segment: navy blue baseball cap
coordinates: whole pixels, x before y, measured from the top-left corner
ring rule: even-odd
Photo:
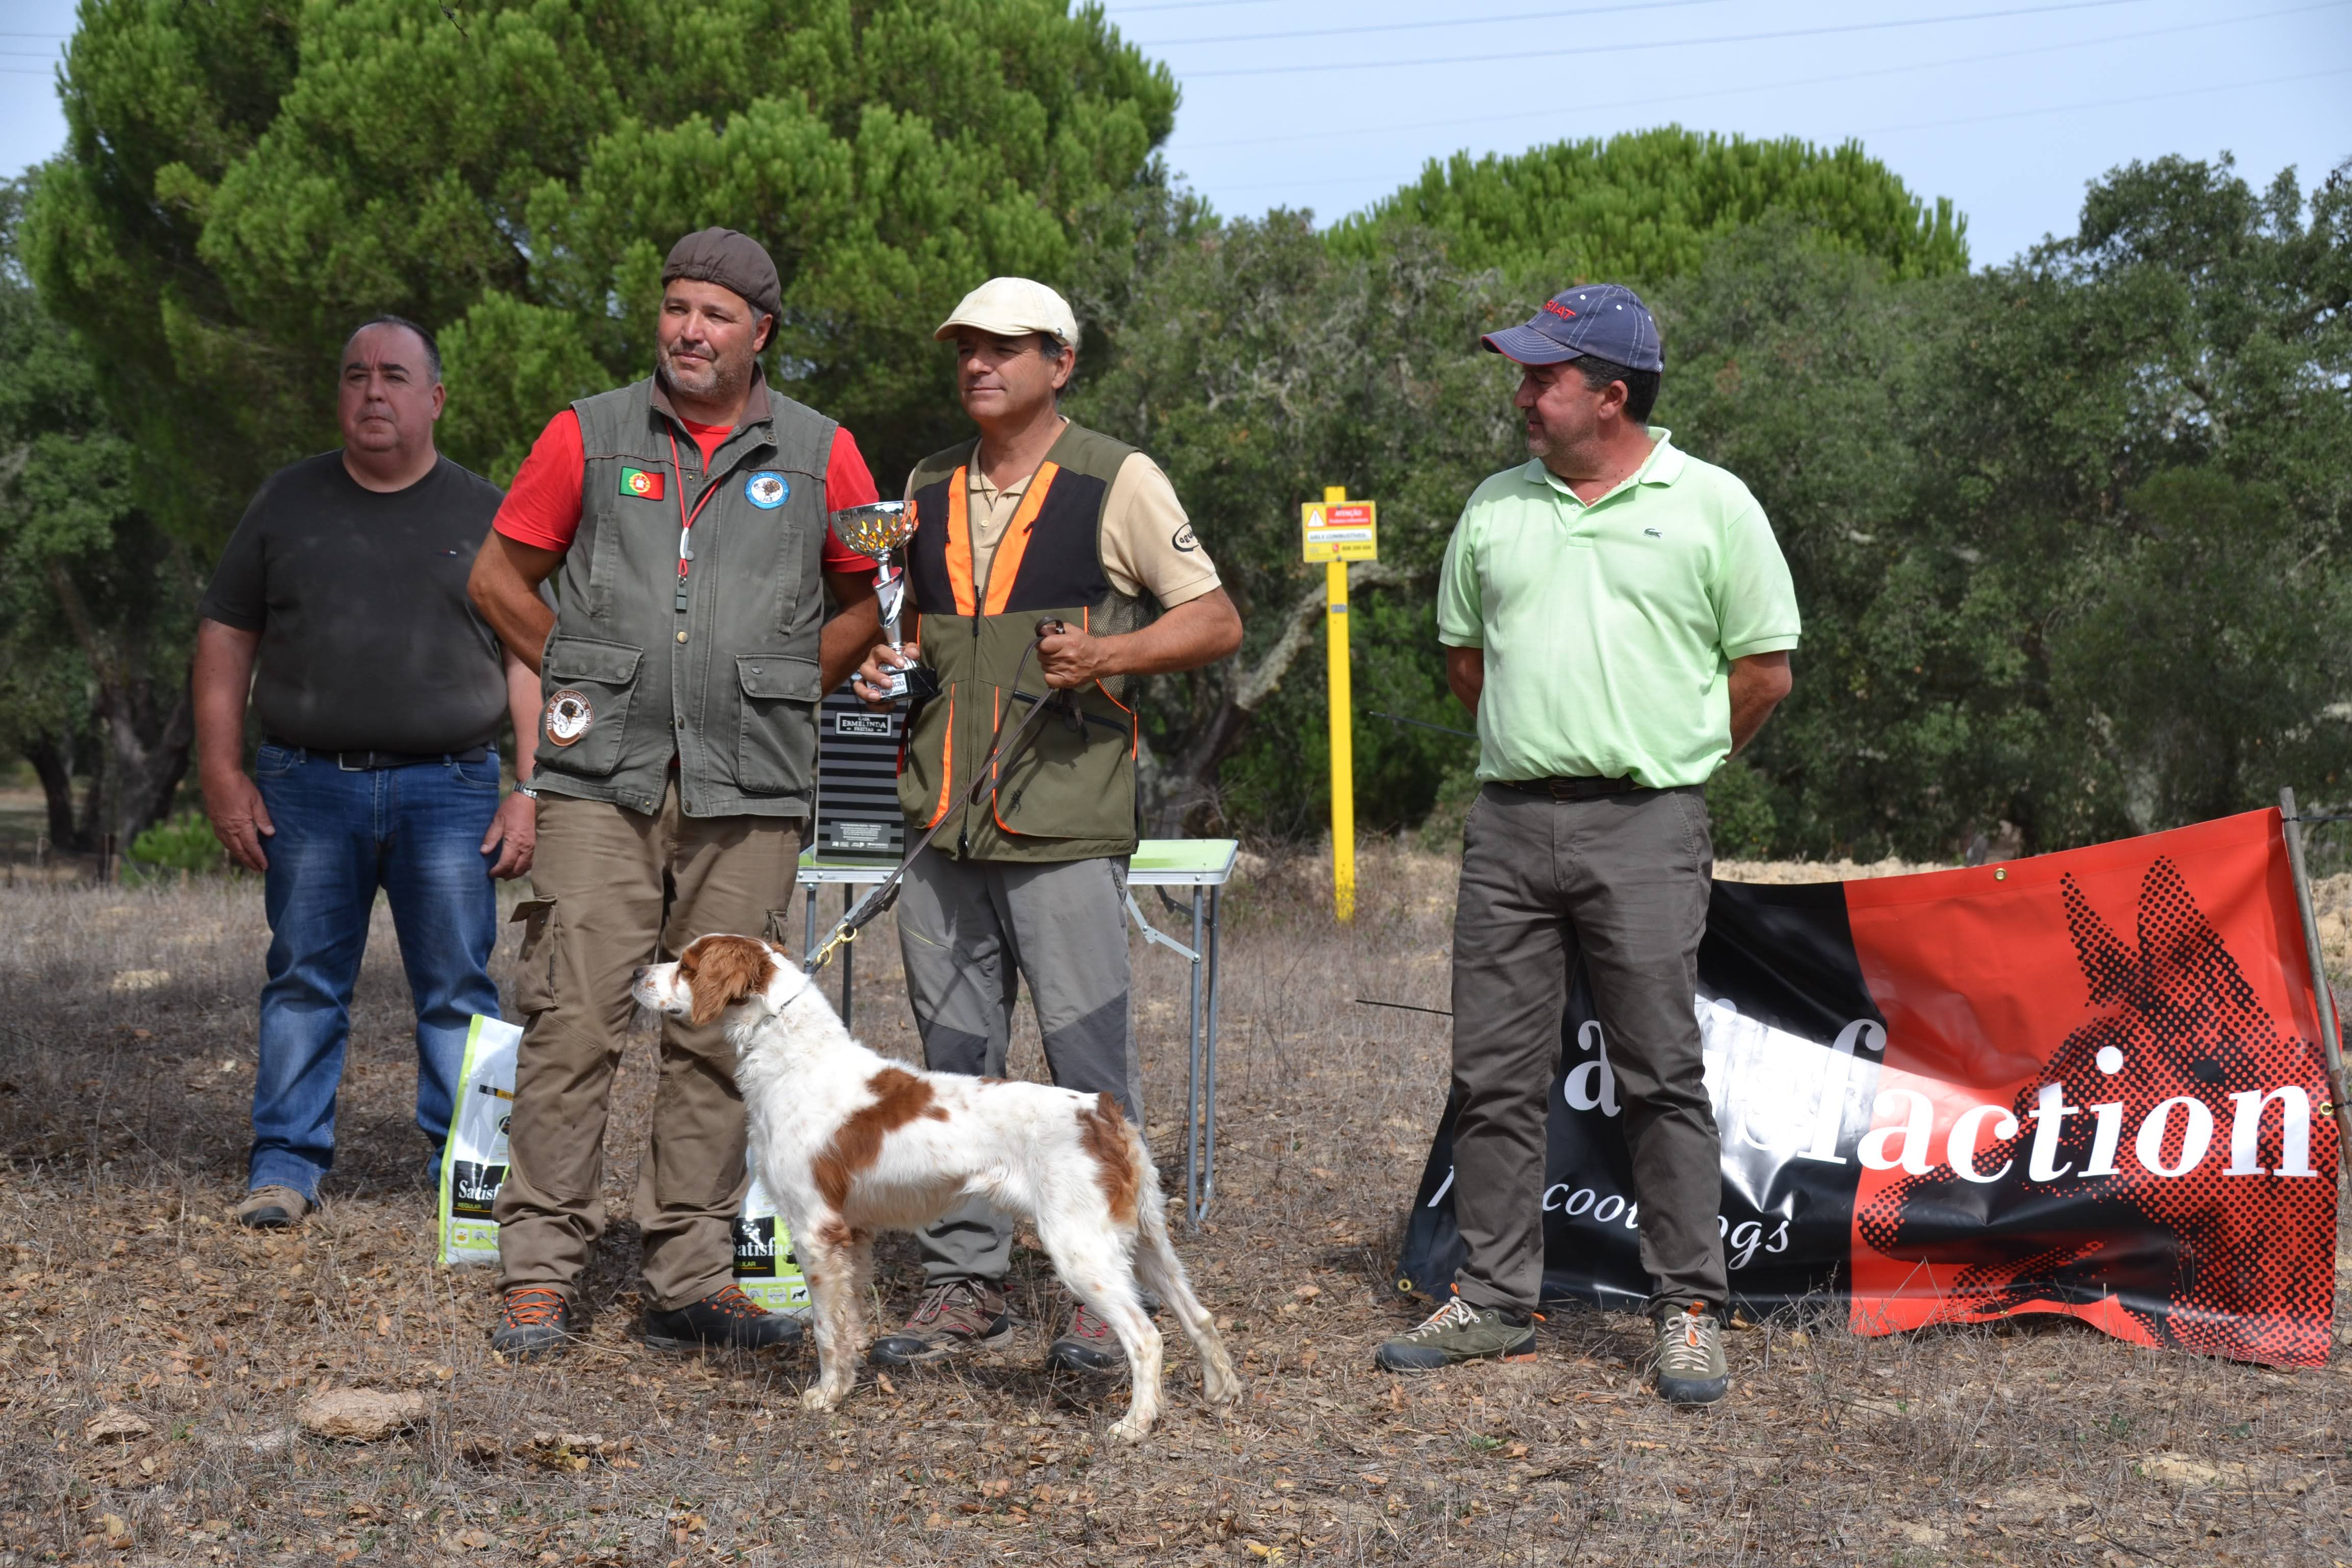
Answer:
[[[1636,293],[1619,284],[1597,284],[1572,288],[1550,298],[1527,324],[1484,335],[1485,348],[1525,365],[1549,365],[1590,355],[1636,370],[1663,372],[1662,342],[1654,320]]]

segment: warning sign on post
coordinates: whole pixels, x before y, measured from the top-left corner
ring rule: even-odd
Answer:
[[[1304,562],[1310,563],[1338,561],[1371,561],[1377,559],[1376,501],[1350,500],[1342,502],[1312,502],[1302,505]]]

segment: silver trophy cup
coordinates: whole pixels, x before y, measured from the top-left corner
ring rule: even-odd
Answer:
[[[913,534],[917,521],[915,511],[904,501],[880,501],[832,512],[831,522],[835,535],[849,548],[877,560],[877,569],[875,580],[878,612],[886,640],[894,654],[903,654],[900,622],[905,589],[905,574],[892,558]],[[901,669],[892,672],[885,690],[892,698],[904,697],[919,688],[928,688],[927,672]],[[910,672],[917,678],[910,686]]]

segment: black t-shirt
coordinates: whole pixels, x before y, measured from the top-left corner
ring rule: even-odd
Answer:
[[[507,704],[500,646],[466,593],[470,567],[504,494],[499,488],[444,457],[424,479],[398,492],[374,492],[355,482],[334,450],[289,466],[267,479],[233,533],[198,609],[201,616],[260,636],[253,702],[267,737],[313,749],[430,753],[466,750],[496,739]]]

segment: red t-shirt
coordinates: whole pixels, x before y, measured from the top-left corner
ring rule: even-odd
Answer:
[[[584,447],[576,414],[567,407],[551,419],[524,461],[493,521],[494,531],[530,546],[559,552],[568,550],[578,530],[582,513]],[[848,429],[837,426],[826,466],[827,502],[835,510],[871,503],[880,499],[874,479]],[[873,572],[876,563],[842,544],[828,528],[823,547],[823,570],[829,573]],[[700,449],[706,468],[732,427],[686,423]]]

